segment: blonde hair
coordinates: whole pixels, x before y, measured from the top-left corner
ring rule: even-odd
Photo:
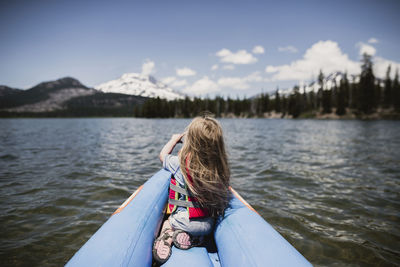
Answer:
[[[179,155],[180,159],[180,166],[188,187],[190,191],[203,208],[207,208],[211,216],[215,217],[223,213],[229,201],[229,187],[230,171],[227,159],[222,129],[219,123],[215,119],[208,117],[196,117],[187,127],[184,139],[184,143]],[[188,173],[192,180],[188,178]]]

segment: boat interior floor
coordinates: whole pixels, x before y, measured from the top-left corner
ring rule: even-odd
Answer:
[[[204,240],[201,245],[191,248],[187,250],[177,249],[172,243],[172,252],[170,257],[168,261],[161,266],[207,266],[220,267],[216,244],[214,237],[214,231],[208,235],[204,237]],[[160,266],[157,262],[156,263],[153,258],[152,267]],[[164,216],[163,221],[167,219],[167,216]],[[159,229],[157,236],[160,234],[161,229]],[[188,265],[184,265],[185,262]]]

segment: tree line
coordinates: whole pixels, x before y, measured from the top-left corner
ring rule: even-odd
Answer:
[[[134,117],[159,118],[182,117],[193,117],[206,110],[218,117],[234,116],[239,117],[263,117],[267,114],[273,112],[282,117],[290,116],[294,118],[303,117],[312,117],[318,114],[325,114],[334,113],[340,117],[351,112],[357,116],[368,115],[384,109],[394,113],[400,113],[400,94],[399,73],[396,69],[395,79],[391,80],[391,66],[389,65],[382,86],[382,80],[376,78],[373,72],[373,64],[371,56],[364,54],[362,60],[361,71],[358,81],[354,78],[350,81],[345,73],[339,84],[334,84],[329,90],[324,83],[324,74],[320,71],[317,82],[319,87],[316,93],[313,89],[307,92],[295,85],[290,94],[280,94],[278,89],[273,95],[263,93],[255,97],[240,99],[225,98],[218,96],[213,99],[207,98],[191,98],[169,101],[158,98],[149,99],[142,105],[134,106]]]

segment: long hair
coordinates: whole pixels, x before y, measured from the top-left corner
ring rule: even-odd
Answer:
[[[229,189],[230,171],[227,159],[222,129],[219,123],[215,119],[208,117],[196,117],[189,125],[186,129],[183,145],[179,155],[180,159],[180,166],[190,192],[196,197],[199,203],[203,208],[207,208],[211,216],[215,217],[222,214],[227,206],[229,201]],[[193,179],[188,178],[188,174]]]

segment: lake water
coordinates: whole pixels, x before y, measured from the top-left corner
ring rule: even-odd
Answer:
[[[278,231],[312,263],[317,266],[371,265],[382,266],[400,265],[400,121],[328,121],[306,120],[230,119],[220,119],[225,132],[232,174],[231,181],[233,187]],[[161,168],[157,155],[171,135],[182,131],[190,120],[182,119],[153,120],[139,119],[0,119],[0,223],[1,227],[0,262],[2,266],[59,266],[65,264],[73,255],[110,216],[117,207],[139,186]]]

